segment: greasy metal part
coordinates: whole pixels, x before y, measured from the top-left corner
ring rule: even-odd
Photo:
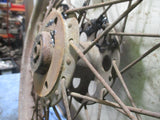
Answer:
[[[147,56],[160,47],[160,43],[157,44],[147,51],[141,56],[132,62],[120,71],[121,73],[122,74],[132,67],[140,61]]]
[[[90,46],[87,47],[89,48],[87,48],[82,52],[85,54],[100,40],[104,35],[109,34],[107,33],[113,29],[111,28],[114,28],[116,24],[117,24],[127,15],[139,4],[143,1],[141,0],[137,0],[134,4],[119,16],[112,24],[107,27],[101,35],[94,40]]]
[[[71,120],[71,116],[69,108],[68,97],[67,96],[65,84],[66,79],[64,78],[63,77],[61,81],[62,93],[63,99],[65,108],[67,113],[67,119],[70,120]]]
[[[141,37],[160,37],[160,35],[158,34],[152,34],[138,33],[131,33],[117,32],[109,32],[110,35],[114,35],[123,36],[128,36]]]
[[[116,61],[114,60],[113,59],[112,63],[115,70],[119,79],[122,84],[122,86],[123,86],[126,93],[128,97],[130,102],[132,105],[132,106],[136,108],[136,106],[132,97],[127,87],[126,83],[125,83],[123,78],[116,64]],[[137,113],[136,115],[138,120],[142,119],[141,118]]]
[[[105,81],[97,71],[86,58],[85,55],[81,52],[82,51],[78,49],[77,46],[74,45],[73,41],[70,41],[71,46],[72,46],[77,53],[85,62],[90,69],[100,81],[104,86],[107,90],[112,96],[119,104],[124,110],[127,114],[129,118],[133,119],[131,120],[136,120],[136,118],[134,117],[126,106],[115,93],[111,88]]]
[[[91,20],[91,23],[89,25],[85,24],[84,27],[81,32],[83,31],[84,32],[88,35],[86,36],[90,36],[94,33],[97,33],[98,30],[103,29],[105,28],[107,23],[108,23],[108,19],[104,16],[103,15],[101,16],[97,19],[95,19]]]
[[[72,96],[84,99],[97,103],[109,106],[116,108],[118,108],[122,109],[119,104],[112,102],[111,102],[107,100],[102,100],[87,96],[82,95],[77,93],[72,92],[71,94],[70,92],[71,96]],[[126,107],[132,112],[144,115],[150,116],[151,117],[160,118],[160,113],[154,112],[153,112],[146,110],[142,109],[129,106]]]
[[[72,10],[68,10],[64,13],[68,14],[76,12],[80,12],[86,10],[95,8],[99,7],[103,7],[104,6],[116,4],[129,1],[130,0],[113,0],[115,1],[104,2],[106,3],[101,3],[94,5],[87,6],[79,8],[71,9]]]

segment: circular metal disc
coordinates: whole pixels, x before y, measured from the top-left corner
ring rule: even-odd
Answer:
[[[61,96],[60,91],[61,93],[61,89],[59,88],[60,80],[62,77],[66,78],[66,87],[69,86],[75,67],[77,56],[71,49],[69,44],[69,40],[73,40],[77,45],[79,37],[79,32],[77,19],[73,15],[69,16],[65,19],[61,13],[61,12],[55,9],[53,9],[45,20],[41,30],[40,34],[44,35],[44,34],[41,33],[47,33],[49,34],[45,34],[45,37],[43,37],[43,41],[47,42],[47,47],[51,53],[51,54],[48,55],[51,56],[51,59],[49,67],[47,71],[42,74],[41,72],[34,71],[33,77],[34,81],[34,87],[37,94],[42,97],[52,97],[53,103],[54,104]],[[44,56],[48,53],[43,52],[39,53],[44,55],[42,56]],[[42,48],[44,47],[42,43]]]

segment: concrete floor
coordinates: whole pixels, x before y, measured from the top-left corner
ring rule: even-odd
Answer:
[[[10,74],[6,75],[0,75],[0,120],[17,120],[18,118],[18,104],[19,88],[20,74]]]
[[[0,120],[18,120],[18,102],[19,92],[19,88],[20,74],[8,74],[4,75],[0,75]],[[55,114],[53,110],[53,108],[50,108],[49,120],[58,120],[58,119]],[[61,119],[63,120],[67,120],[62,116],[61,114]],[[60,113],[59,109],[58,112]]]

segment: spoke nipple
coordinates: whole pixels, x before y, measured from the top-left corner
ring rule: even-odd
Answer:
[[[68,58],[66,62],[68,66],[69,65],[71,64],[71,60],[69,59]]]

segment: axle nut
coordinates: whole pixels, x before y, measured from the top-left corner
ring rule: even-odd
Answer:
[[[33,72],[36,72],[41,74],[45,74],[48,70],[51,62],[52,54],[51,49],[52,47],[50,43],[50,33],[48,32],[43,32],[37,36],[32,49],[31,58],[31,67]]]

